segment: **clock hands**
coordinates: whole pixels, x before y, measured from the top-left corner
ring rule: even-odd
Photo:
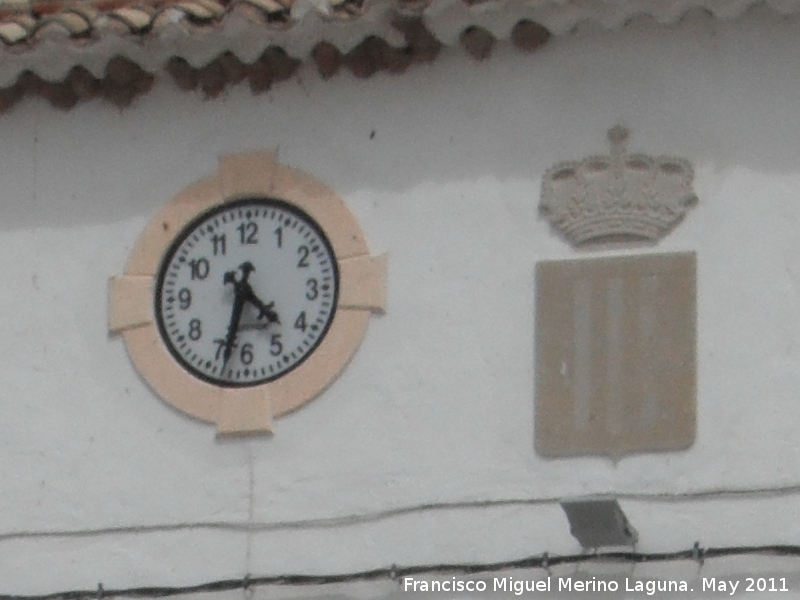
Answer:
[[[254,305],[259,310],[258,319],[267,318],[268,322],[273,323],[281,323],[277,314],[273,309],[274,302],[266,304],[256,296],[248,280],[251,272],[255,271],[255,267],[248,261],[241,264],[239,268],[243,274],[239,282],[235,282],[235,272],[230,272],[226,273],[226,277],[230,275],[236,288],[238,293],[240,292],[243,296],[245,301]]]
[[[236,336],[238,332],[239,324],[245,301],[244,297],[240,292],[235,281],[235,271],[225,273],[223,280],[225,284],[230,283],[234,283],[234,302],[225,342],[224,348],[222,369],[224,372],[224,368],[231,356]]]
[[[241,317],[245,303],[250,303],[259,310],[258,319],[266,318],[269,323],[280,323],[279,316],[274,310],[274,301],[266,304],[256,296],[248,280],[250,275],[255,269],[254,265],[248,261],[241,263],[237,270],[241,270],[242,274],[240,279],[236,280],[236,271],[225,272],[223,279],[223,285],[232,284],[234,288],[234,302],[225,342],[222,367],[223,371],[232,354],[236,337],[239,330]]]

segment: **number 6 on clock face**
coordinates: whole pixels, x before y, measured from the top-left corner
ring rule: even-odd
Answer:
[[[265,197],[254,197],[221,204],[198,216],[181,231],[165,254],[157,275],[154,312],[160,336],[176,361],[196,377],[218,386],[241,387],[260,385],[282,376],[299,366],[317,347],[326,335],[336,313],[339,291],[339,271],[331,244],[318,224],[302,210],[283,201]]]

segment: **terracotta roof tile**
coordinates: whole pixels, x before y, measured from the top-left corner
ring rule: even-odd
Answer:
[[[259,9],[268,14],[273,13],[280,13],[288,9],[275,0],[245,0],[247,4],[249,4]]]
[[[11,45],[15,44],[24,40],[29,36],[29,30],[27,29],[17,22],[13,21],[8,21],[0,24],[0,38],[5,43]]]
[[[765,4],[782,15],[800,11],[800,0],[470,0],[0,0],[0,111],[14,103],[23,93],[37,93],[60,107],[96,94],[123,103],[150,86],[154,74],[167,71],[182,89],[201,89],[208,96],[216,96],[224,87],[247,79],[254,92],[262,91],[294,70],[300,60],[313,59],[324,77],[330,77],[344,65],[359,77],[379,71],[402,72],[415,62],[433,61],[442,46],[462,45],[476,59],[488,58],[497,40],[509,40],[521,50],[531,51],[546,43],[550,36],[570,33],[579,22],[591,20],[608,29],[619,28],[635,16],[646,15],[663,24],[675,23],[691,9],[701,9],[721,19],[734,18],[756,4]],[[122,65],[129,76],[127,83],[109,79]],[[59,86],[70,90],[60,94]]]
[[[108,17],[118,20],[127,26],[132,34],[140,34],[145,32],[150,28],[152,15],[154,11],[150,9],[127,7],[112,9],[107,13]]]
[[[42,19],[37,23],[36,30],[40,31],[48,27],[61,27],[73,37],[77,37],[85,35],[92,29],[92,18],[83,14],[79,11],[70,8],[62,11],[55,15],[49,16]]]

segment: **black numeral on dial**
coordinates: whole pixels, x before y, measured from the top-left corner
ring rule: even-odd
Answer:
[[[307,299],[312,301],[316,299],[319,295],[317,279],[313,278],[309,278],[306,283],[307,290],[305,295]]]
[[[246,223],[242,223],[236,228],[240,234],[240,244],[258,244],[257,238],[258,226],[256,222],[248,222]]]
[[[297,264],[297,268],[304,268],[309,267],[308,257],[310,252],[309,248],[304,245],[298,248],[297,252],[300,258]]]
[[[189,262],[191,273],[191,278],[194,280],[204,280],[208,277],[210,270],[210,264],[206,258],[191,259]]]
[[[296,319],[294,324],[294,328],[299,330],[305,332],[307,328],[306,314],[303,310]]]
[[[281,354],[283,350],[283,346],[281,340],[281,333],[276,333],[271,336],[270,341],[270,354],[273,356],[277,356]]]
[[[244,343],[240,351],[240,359],[243,365],[250,365],[253,361],[254,357],[253,352],[253,345],[250,343]]]
[[[187,288],[182,288],[178,294],[179,308],[182,310],[187,310],[191,305],[192,298],[191,291]]]
[[[213,246],[213,252],[214,256],[226,254],[226,234],[216,234],[211,237],[211,241]]]
[[[190,320],[189,325],[188,336],[191,340],[195,341],[199,340],[202,336],[202,325],[200,320],[196,318]]]

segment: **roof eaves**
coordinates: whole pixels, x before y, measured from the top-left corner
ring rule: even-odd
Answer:
[[[331,76],[344,64],[362,78],[380,70],[402,72],[411,64],[434,59],[441,46],[463,45],[476,59],[488,57],[496,40],[511,40],[518,48],[529,51],[540,47],[550,36],[567,34],[585,20],[614,31],[636,17],[646,16],[666,26],[677,22],[691,10],[702,10],[719,19],[734,19],[755,5],[764,4],[779,14],[792,14],[800,10],[800,0],[594,0],[303,0],[154,0],[138,2],[123,0],[0,0],[0,111],[27,93],[43,95],[58,106],[68,107],[90,95],[89,89],[107,97],[106,88],[115,90],[126,80],[130,93],[110,92],[116,102],[129,103],[131,93],[149,89],[154,75],[167,70],[183,90],[201,88],[207,96],[216,96],[225,86],[247,79],[254,91],[261,91],[292,72],[299,62],[312,57],[323,76]],[[57,86],[73,88],[53,100]],[[116,84],[106,82],[116,72]]]

